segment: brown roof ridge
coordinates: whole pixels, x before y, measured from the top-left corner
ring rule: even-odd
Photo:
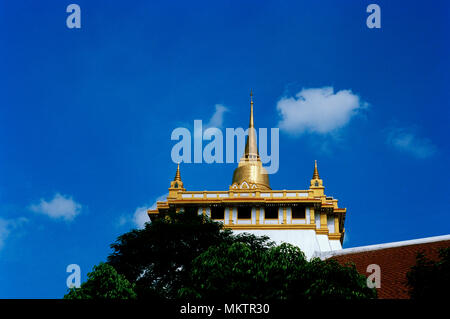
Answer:
[[[371,251],[387,249],[391,248],[409,246],[435,242],[446,241],[450,241],[450,234],[446,235],[436,236],[409,240],[393,242],[364,246],[347,248],[339,250],[320,252],[316,252],[313,257],[318,257],[323,260],[336,256],[347,255]]]

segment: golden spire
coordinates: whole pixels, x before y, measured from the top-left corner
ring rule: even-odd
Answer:
[[[176,174],[173,181],[170,182],[169,192],[168,199],[172,199],[177,198],[178,195],[177,195],[179,191],[185,191],[185,188],[183,187],[183,183],[181,179],[179,164],[178,162],[177,167]]]
[[[313,176],[310,182],[310,189],[312,189],[315,196],[320,196],[324,195],[324,188],[322,179],[320,179],[317,166],[317,160],[315,160],[315,164]]]
[[[253,97],[252,88],[250,94],[251,99],[251,103],[250,118],[249,128],[253,128],[254,127],[253,112]]]
[[[251,160],[259,160],[259,155],[257,147],[256,138],[256,131],[254,127],[253,108],[253,94],[251,89],[250,95],[251,99],[250,116],[249,126],[248,133],[248,137],[246,143],[244,157]]]
[[[251,99],[250,104],[250,118],[247,141],[246,142],[244,154],[240,160],[238,166],[235,170],[233,176],[232,185],[236,183],[240,187],[243,182],[247,182],[247,186],[265,189],[270,189],[269,182],[269,178],[266,170],[262,167],[262,163],[258,152],[256,140],[256,131],[254,127],[253,110],[253,93],[251,89],[250,96]]]
[[[317,166],[317,160],[315,160],[315,166],[313,175],[313,179],[320,179]]]
[[[174,180],[175,181],[181,181],[180,169],[179,168],[179,162],[177,165],[177,169],[176,174]]]

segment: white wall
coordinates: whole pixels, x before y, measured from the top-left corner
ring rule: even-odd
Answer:
[[[320,220],[320,213],[319,211],[315,211],[314,216],[315,218],[316,228],[319,229],[321,225]]]
[[[291,207],[287,207],[286,210],[286,222],[287,224],[291,224],[292,222],[292,211]]]
[[[320,235],[316,235],[318,243],[319,243],[319,250],[322,252],[326,251],[330,251],[331,249],[330,244],[328,239],[328,235],[318,234]]]
[[[336,250],[341,250],[342,248],[342,246],[340,240],[329,240],[330,244],[331,250],[335,251]]]
[[[316,251],[321,251],[321,249],[314,230],[304,229],[293,229],[281,230],[275,229],[277,230],[233,230],[234,233],[241,233],[246,232],[257,236],[261,236],[265,235],[270,237],[276,244],[280,244],[284,242],[297,246],[305,253],[307,259],[310,259]],[[326,235],[320,235],[326,237],[327,244],[329,249],[328,239]]]
[[[261,224],[264,223],[264,219],[265,213],[264,207],[261,207],[260,210],[259,224],[260,222]]]
[[[315,254],[319,254],[322,252],[341,250],[342,246],[339,240],[329,240],[327,235],[317,235],[314,229],[258,229],[256,230],[234,230],[233,233],[241,233],[245,232],[260,236],[266,235],[277,244],[284,242],[297,246],[304,252],[307,259],[310,259]],[[237,207],[225,208],[225,224],[231,211],[230,219],[236,224],[256,224],[256,208],[252,208],[252,215],[251,220],[245,221],[238,221],[237,216]],[[261,206],[260,213],[260,223],[269,224],[281,224],[283,220],[283,208],[279,207],[279,216],[278,220],[264,220],[264,208]],[[334,232],[334,219],[329,218],[327,225],[331,233]],[[306,209],[306,219],[300,222],[310,224],[310,210],[308,206]],[[287,209],[287,223],[293,222],[292,217],[292,211],[289,206]],[[315,213],[315,221],[318,229],[320,226],[320,213]],[[209,216],[210,210],[209,208],[205,210]]]
[[[327,218],[327,224],[329,231],[329,233],[335,233],[335,229],[334,216],[332,215],[328,215]]]
[[[230,219],[229,214],[229,207],[226,207],[224,211],[225,212],[224,221],[225,224],[228,224]]]
[[[234,224],[237,224],[237,207],[233,207],[232,210],[232,220]]]

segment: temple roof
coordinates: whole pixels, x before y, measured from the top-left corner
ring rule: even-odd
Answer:
[[[416,257],[418,252],[424,252],[429,259],[438,260],[438,248],[450,247],[450,235],[445,235],[418,239],[374,245],[359,247],[349,248],[337,251],[323,252],[315,256],[324,259],[333,259],[342,264],[350,262],[354,263],[359,273],[369,277],[370,273],[366,270],[368,266],[374,264],[379,265],[381,270],[381,287],[377,289],[379,299],[404,299],[409,298],[408,291],[406,274],[416,263]]]

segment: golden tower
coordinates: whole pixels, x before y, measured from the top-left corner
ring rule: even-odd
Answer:
[[[317,161],[315,161],[313,173],[308,190],[273,190],[270,186],[268,174],[262,165],[256,143],[256,131],[254,127],[253,96],[251,92],[249,129],[244,153],[233,175],[232,183],[227,190],[217,191],[186,191],[181,178],[180,167],[178,163],[174,180],[170,182],[169,195],[165,201],[158,201],[156,209],[147,210],[150,220],[166,215],[170,211],[191,211],[205,215],[237,233],[246,232],[258,235],[266,235],[278,243],[287,242],[297,246],[310,258],[322,252],[342,249],[342,243],[345,231],[344,226],[346,213],[346,209],[338,207],[338,200],[325,195],[323,181],[319,176]]]
[[[256,131],[254,127],[253,106],[253,95],[251,90],[250,97],[251,97],[250,118],[247,141],[245,147],[245,152],[233,174],[232,184],[231,187],[238,188],[244,185],[249,188],[271,189],[270,186],[268,174],[266,170],[262,165],[258,151],[256,140]]]

